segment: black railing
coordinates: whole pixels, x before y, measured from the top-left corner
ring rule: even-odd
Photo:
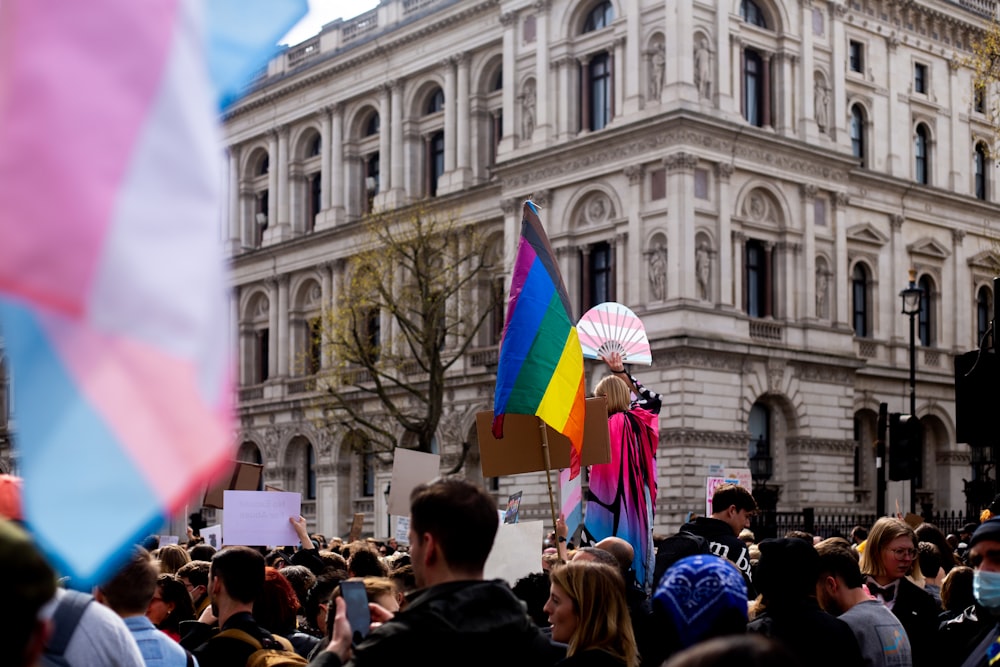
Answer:
[[[804,531],[824,538],[836,536],[849,537],[852,528],[860,525],[868,530],[878,518],[875,514],[858,514],[840,513],[824,514],[812,508],[805,508],[801,511],[764,513],[753,518],[750,526],[757,540],[769,537],[780,537],[794,530]],[[964,512],[954,511],[940,511],[924,517],[925,521],[933,524],[946,534],[953,533],[957,534],[962,525],[969,521],[978,522],[978,517],[968,518]]]

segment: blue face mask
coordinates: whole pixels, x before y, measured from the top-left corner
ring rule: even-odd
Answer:
[[[974,595],[978,602],[994,614],[1000,614],[1000,572],[991,572],[978,570],[974,572],[973,589]]]

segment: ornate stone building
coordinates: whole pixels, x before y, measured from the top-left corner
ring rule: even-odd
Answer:
[[[319,35],[280,54],[224,114],[228,192],[223,231],[232,255],[234,293],[230,315],[240,340],[239,434],[241,457],[266,463],[266,483],[303,493],[309,518],[322,533],[344,534],[355,511],[367,514],[366,530],[385,535],[388,469],[377,457],[358,452],[346,427],[325,423],[310,377],[331,363],[310,353],[310,320],[341,291],[359,221],[368,210],[422,204],[431,210],[454,211],[490,238],[494,269],[479,291],[507,277],[519,228],[519,202],[530,196],[538,203],[578,315],[605,299],[624,302],[643,319],[653,347],[653,366],[635,369],[644,384],[663,393],[656,526],[665,531],[704,506],[704,479],[711,466],[746,467],[751,455],[780,493],[778,509],[875,510],[875,419],[880,401],[899,413],[908,411],[908,321],[897,297],[912,266],[924,291],[917,326],[917,412],[926,430],[917,494],[940,509],[963,508],[962,479],[969,477],[969,446],[956,442],[952,358],[976,346],[992,311],[998,188],[986,154],[992,130],[961,59],[998,4],[992,0],[723,0],[384,0],[376,9],[350,20],[330,22]],[[474,444],[465,471],[477,474],[475,412],[491,409],[497,341],[495,321],[448,379],[447,409],[438,436],[445,469],[454,466],[463,441]],[[547,503],[542,475],[489,479],[499,498],[523,489],[522,514],[542,514]],[[888,506],[909,504],[909,483],[889,483]],[[588,363],[590,388],[602,370]]]

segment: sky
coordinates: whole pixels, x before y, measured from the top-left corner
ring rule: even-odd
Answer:
[[[278,43],[292,45],[297,44],[318,34],[323,25],[338,18],[348,19],[353,18],[379,5],[379,0],[309,0],[309,13]]]

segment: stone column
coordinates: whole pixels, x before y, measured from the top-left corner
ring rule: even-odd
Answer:
[[[457,170],[453,184],[457,189],[467,186],[471,180],[471,172],[470,151],[472,138],[470,132],[470,74],[469,70],[470,56],[466,51],[454,57],[457,64],[457,117],[456,162]]]
[[[733,307],[736,303],[736,295],[740,293],[738,289],[734,295],[733,288],[734,263],[736,255],[740,254],[741,249],[733,247],[731,219],[733,207],[730,179],[733,172],[732,164],[719,162],[715,166],[719,220],[718,236],[719,240],[719,276],[720,288],[719,293],[720,305]]]
[[[735,309],[741,311],[746,310],[745,295],[745,262],[746,248],[745,250],[746,237],[742,231],[732,231],[732,240],[733,283],[734,291]]]
[[[558,87],[558,100],[557,135],[560,140],[567,139],[572,133],[573,121],[570,116],[570,101],[572,94],[571,76],[577,71],[576,62],[572,57],[566,56],[555,62],[554,65],[557,69]],[[506,115],[503,120],[506,124]]]
[[[516,62],[517,48],[516,30],[518,23],[516,11],[501,13],[500,22],[503,27],[503,57],[502,70],[503,86],[502,95],[503,117],[503,135],[497,149],[498,156],[515,149],[515,128],[514,124],[516,92]]]
[[[393,85],[393,81],[388,81],[379,86],[379,119],[380,123],[379,140],[379,174],[378,193],[381,194],[389,191],[395,186],[391,179],[391,165],[395,157],[391,152],[391,89]]]
[[[548,22],[551,0],[537,0],[535,4],[536,14],[535,77],[536,81],[536,110],[535,127],[531,142],[536,145],[546,145],[552,136],[553,122],[550,100],[553,90],[550,73],[551,67],[549,45]]]
[[[441,61],[440,65],[443,69],[444,75],[444,170],[445,174],[451,174],[456,169],[456,93],[456,83],[454,59],[448,58]]]
[[[745,59],[742,42],[737,35],[730,34],[730,45],[731,61],[735,66],[731,70],[732,110],[734,115],[745,116],[743,85],[742,77],[745,66]]]
[[[846,39],[844,29],[844,17],[846,9],[843,5],[837,4],[836,0],[831,0],[830,6],[833,11],[829,24],[831,33],[832,59],[832,79],[831,83],[832,115],[829,119],[829,136],[837,142],[847,141],[845,145],[849,148],[849,134],[846,130],[846,99],[847,101],[845,62],[847,57],[846,50]],[[896,118],[890,114],[889,118]]]
[[[688,1],[666,0],[665,5],[666,24],[665,29],[665,40],[667,55],[662,99],[667,102],[682,100],[696,102],[699,98],[694,85],[693,38],[692,29],[694,25],[693,10],[693,3]],[[670,281],[668,277],[668,290]]]
[[[685,152],[678,152],[663,158],[663,164],[667,171],[666,180],[667,199],[670,203],[667,226],[668,245],[667,300],[679,298],[696,299],[694,219],[693,172],[698,160],[696,156]]]
[[[289,364],[292,342],[289,333],[289,274],[282,274],[277,279],[278,296],[277,300],[278,316],[277,342],[278,346],[277,372],[278,376],[283,378],[289,376],[290,362]]]
[[[277,225],[278,215],[278,182],[279,178],[277,165],[278,159],[278,130],[271,130],[268,135],[268,157],[269,161],[268,184],[268,209],[267,213],[269,230]]]
[[[713,63],[715,67],[717,96],[719,108],[724,112],[735,113],[739,107],[735,100],[738,89],[733,87],[732,76],[732,64],[740,61],[733,58],[730,40],[731,35],[729,31],[729,12],[724,3],[716,6],[716,42],[713,57]]]
[[[590,132],[591,116],[591,91],[588,79],[587,73],[591,57],[588,55],[577,59],[579,74],[578,79],[581,83],[582,90],[579,97],[581,111],[579,133]]]
[[[817,190],[816,186],[809,184],[801,184],[800,189],[805,256],[804,267],[802,273],[794,279],[800,284],[805,286],[804,295],[805,303],[800,305],[798,312],[804,314],[805,319],[810,320],[819,318],[816,307],[815,216],[815,205]],[[797,290],[786,289],[787,292],[797,292]]]
[[[405,196],[404,167],[405,162],[403,144],[403,135],[402,80],[398,79],[393,82],[391,89],[391,126],[390,130],[391,138],[391,161],[389,165],[392,188],[394,192],[394,204],[401,203]]]
[[[905,221],[905,215],[892,213],[889,217],[891,234],[889,246],[890,258],[890,280],[882,281],[887,283],[887,294],[883,294],[883,303],[892,303],[893,307],[885,309],[883,325],[890,341],[897,345],[908,341],[908,322],[904,325],[898,323],[902,318],[898,317],[900,299],[897,292],[904,286],[910,263],[907,257],[902,235],[902,227]]]
[[[282,241],[291,237],[290,200],[289,193],[290,189],[289,170],[289,128],[281,125],[278,129],[277,169],[277,197],[278,203],[277,216],[277,226],[274,241]],[[273,162],[270,166],[273,170],[275,166]],[[274,197],[274,192],[269,196]]]
[[[331,317],[335,304],[334,299],[332,274],[334,267],[335,261],[322,262],[319,267],[321,282],[321,335],[322,339],[321,352],[321,368],[326,369],[332,367],[332,351],[329,344]]]
[[[967,107],[959,86],[958,71],[961,65],[960,61],[953,57],[949,62],[949,91],[950,103],[949,144],[951,148],[951,153],[948,157],[950,165],[948,177],[949,188],[958,193],[966,193],[975,196],[973,178],[963,178],[963,174],[968,174],[971,162],[972,150],[969,139],[969,133],[961,131],[961,114],[957,111]],[[932,154],[931,165],[933,169],[935,161]],[[933,180],[932,183],[941,183],[941,180]],[[938,146],[943,146],[942,142],[936,142]],[[940,175],[942,169],[936,169]]]
[[[624,46],[624,38],[616,38],[613,43],[610,66],[612,79],[611,84],[612,88],[610,122],[614,122],[621,113],[623,106],[623,89],[624,73],[623,71],[625,60],[623,56]]]
[[[621,303],[641,303],[642,293],[640,288],[641,272],[643,265],[643,237],[641,231],[641,207],[643,200],[643,192],[644,170],[641,164],[625,166],[624,175],[628,178],[629,186],[629,196],[626,202],[628,222],[627,245],[627,252],[622,253],[622,259],[625,270],[618,272],[621,287],[618,292]]]
[[[278,376],[279,337],[279,294],[278,281],[275,277],[268,280],[268,303],[269,307],[268,318],[268,327],[269,331],[268,346],[268,378],[272,379]]]
[[[831,197],[831,217],[835,232],[835,260],[831,280],[834,288],[836,308],[831,314],[831,318],[837,326],[850,326],[848,306],[848,288],[850,277],[847,273],[848,266],[847,240],[846,235],[848,195],[843,192],[835,192]]]
[[[793,105],[793,96],[780,93],[776,96],[780,111],[775,125],[779,133],[786,136],[794,136],[795,130],[795,113]],[[779,91],[786,90],[793,86],[793,67],[796,56],[785,53],[781,53],[776,56],[779,75],[775,77],[777,84],[772,81],[772,85],[777,85]]]
[[[331,139],[329,148],[331,167],[330,175],[331,209],[332,214],[329,219],[329,226],[335,225],[343,219],[344,213],[344,203],[347,199],[347,185],[344,178],[343,125],[342,105],[334,104],[331,110]]]
[[[953,251],[951,259],[951,274],[948,281],[951,285],[942,285],[941,294],[955,294],[950,304],[952,309],[951,320],[950,341],[942,341],[941,347],[949,346],[956,350],[962,350],[973,337],[971,326],[973,322],[968,313],[975,313],[975,296],[972,291],[972,283],[964,270],[967,266],[963,242],[966,234],[963,230],[953,229],[952,234]],[[978,348],[978,339],[975,344]]]
[[[521,209],[522,199],[517,197],[510,197],[501,200],[500,204],[504,217],[504,257],[505,289],[508,293],[520,235]]]
[[[234,256],[239,253],[242,245],[241,236],[241,218],[242,220],[240,201],[240,172],[239,167],[240,149],[238,145],[229,147],[228,174],[228,203],[229,255]]]
[[[625,75],[619,79],[619,85],[623,90],[623,104],[619,106],[620,112],[625,115],[631,114],[639,110],[643,94],[641,83],[641,37],[639,0],[625,0],[626,33],[622,63]]]
[[[799,84],[800,96],[798,127],[799,137],[814,144],[818,136],[815,122],[814,95],[814,64],[812,18],[812,0],[799,0],[801,16],[801,64],[799,72]]]
[[[331,116],[333,109],[329,106],[325,106],[320,109],[321,157],[321,175],[320,214],[327,215],[331,206],[332,183],[331,172],[331,154],[330,145],[332,133],[332,121]],[[317,218],[318,224],[322,215]]]
[[[910,173],[908,162],[911,151],[912,141],[909,122],[893,122],[886,131],[870,134],[873,140],[877,138],[881,140],[882,146],[870,155],[876,156],[880,153],[887,155],[885,169],[891,175],[908,178]],[[894,35],[887,38],[886,68],[885,74],[888,91],[888,105],[886,118],[892,119],[909,117],[909,111],[903,114],[896,114],[897,99],[901,89],[905,89],[906,82],[913,72],[909,72],[906,76],[897,76],[896,64],[898,59],[906,63],[899,71],[908,71],[909,65],[908,59],[900,59],[897,50],[898,40]],[[873,159],[873,168],[878,168],[877,161]]]
[[[773,128],[772,107],[772,74],[771,70],[772,66],[772,54],[765,52],[760,55],[762,60],[763,98],[762,123],[765,128]]]

